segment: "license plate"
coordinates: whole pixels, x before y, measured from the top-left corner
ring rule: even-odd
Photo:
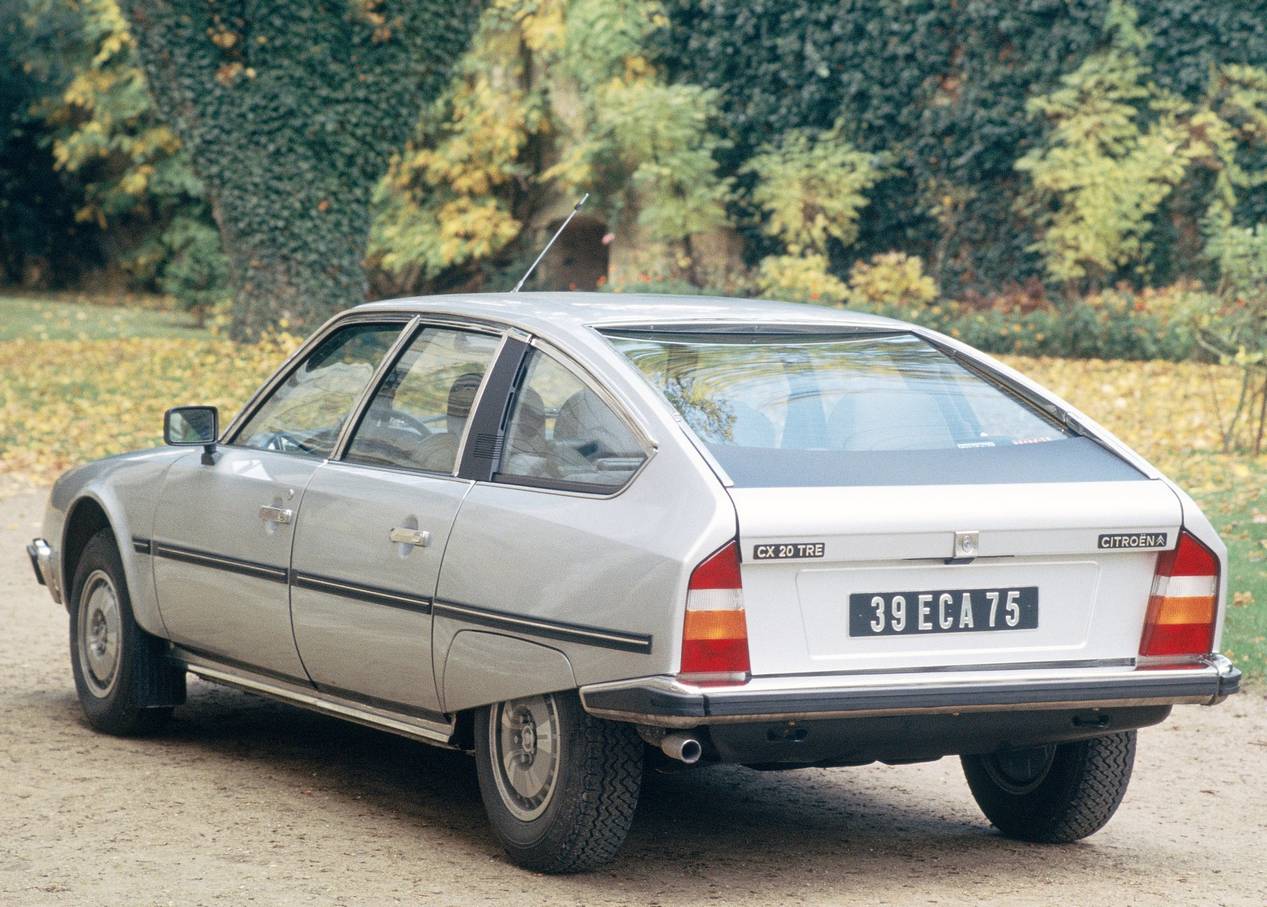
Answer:
[[[849,596],[849,636],[889,636],[1033,629],[1038,626],[1038,586],[1027,587],[897,592],[854,593]]]

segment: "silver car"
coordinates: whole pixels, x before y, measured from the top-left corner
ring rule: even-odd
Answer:
[[[279,369],[223,431],[212,407],[176,407],[165,415],[165,447],[111,458],[71,470],[54,485],[41,537],[28,548],[39,579],[67,607],[75,683],[89,723],[111,734],[154,732],[184,700],[187,673],[473,755],[491,826],[513,861],[544,872],[582,871],[614,858],[633,817],[644,766],[737,763],[767,770],[922,761],[957,754],[984,815],[1007,836],[1060,843],[1095,833],[1114,813],[1130,779],[1137,729],[1163,721],[1176,703],[1216,704],[1238,688],[1240,673],[1218,653],[1226,590],[1226,549],[1193,500],[1095,422],[1009,368],[949,338],[907,323],[823,308],[741,300],[595,294],[504,294],[401,300],[361,306],[331,320]]]

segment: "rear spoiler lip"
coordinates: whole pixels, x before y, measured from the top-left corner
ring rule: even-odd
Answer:
[[[740,686],[710,688],[690,685],[666,675],[582,686],[579,695],[586,711],[597,717],[662,727],[689,728],[703,725],[839,718],[1083,708],[1089,709],[1180,704],[1215,705],[1239,690],[1241,672],[1222,656],[1213,655],[1194,665],[1152,669],[1076,668],[1017,669],[971,677],[895,673],[886,677],[843,675],[798,678],[759,676]]]

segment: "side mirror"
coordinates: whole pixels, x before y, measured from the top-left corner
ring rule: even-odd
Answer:
[[[214,462],[211,458],[214,452],[219,434],[218,410],[211,406],[185,406],[168,409],[164,415],[164,443],[176,446],[202,446],[204,450],[202,463],[207,464]]]

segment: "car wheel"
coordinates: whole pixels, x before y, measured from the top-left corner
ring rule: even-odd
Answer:
[[[160,728],[172,714],[172,706],[146,707],[155,700],[169,702],[183,683],[183,674],[163,658],[163,642],[142,630],[134,621],[119,553],[110,530],[101,530],[89,540],[78,563],[73,580],[69,612],[70,655],[78,697],[88,721],[96,730],[119,735],[148,734]]]
[[[511,859],[520,866],[542,872],[564,873],[590,870],[613,859],[625,838],[633,818],[641,785],[644,745],[631,726],[597,719],[585,713],[574,693],[541,695],[498,703],[479,711],[475,724],[475,751],[481,795],[493,829]]]
[[[961,757],[964,772],[973,796],[987,818],[1005,835],[1024,840],[1049,843],[1067,843],[1087,837],[1102,828],[1117,811],[1130,781],[1136,746],[1136,731],[1127,732],[1056,745]]]

